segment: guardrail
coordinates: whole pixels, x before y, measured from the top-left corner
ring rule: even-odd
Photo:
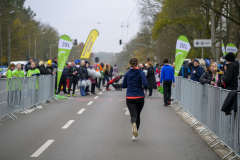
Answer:
[[[9,79],[3,78],[0,79],[0,120],[6,117],[10,117],[12,120],[17,119],[17,118],[14,114],[14,113],[18,113],[32,107],[36,107],[38,110],[37,106],[38,104],[42,104],[46,107],[46,102],[47,100],[51,102],[54,102],[50,99],[54,98],[55,76],[56,75],[42,75],[40,76],[29,77],[17,78],[13,78]]]
[[[240,154],[240,93],[238,93],[237,98],[238,110],[235,114],[232,110],[232,114],[226,116],[224,112],[221,111],[222,106],[227,96],[230,91],[217,87],[207,84],[203,85],[197,82],[192,81],[188,79],[184,79],[181,77],[176,77],[176,87],[173,87],[173,92],[172,97],[173,95],[174,100],[178,102],[178,109],[181,107],[184,109],[180,112],[186,111],[190,114],[187,118],[191,116],[195,117],[197,120],[190,126],[192,127],[197,124],[200,123],[207,128],[200,133],[202,135],[209,131],[210,131],[218,137],[208,144],[212,144],[211,148],[215,146],[221,142],[230,148],[234,150],[230,153],[223,158],[225,158],[235,151],[235,153],[238,157]],[[216,140],[220,140],[217,143]]]

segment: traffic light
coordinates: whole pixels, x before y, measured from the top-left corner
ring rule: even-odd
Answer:
[[[120,45],[122,45],[122,40],[120,40]]]
[[[99,61],[99,57],[95,57],[95,62],[98,63]]]
[[[74,39],[74,45],[75,45],[79,44],[77,43],[77,39]]]

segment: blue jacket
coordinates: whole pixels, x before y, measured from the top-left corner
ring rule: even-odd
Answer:
[[[52,63],[52,67],[57,69],[58,64],[56,64],[58,63],[53,60]]]
[[[186,65],[182,65],[182,67],[180,71],[180,76],[182,76],[184,78],[188,78],[188,74],[190,74],[190,70],[188,66]]]
[[[67,66],[65,66],[62,73],[61,79],[67,79],[68,74],[67,73]]]
[[[199,66],[197,67],[193,67],[192,71],[191,72],[191,80],[199,82],[200,77],[201,77],[204,72],[203,68]],[[193,73],[193,71],[196,71],[196,73]]]
[[[175,82],[174,71],[173,67],[172,67],[169,65],[164,65],[164,66],[161,70],[161,78],[160,83],[162,83],[162,81],[171,81],[172,80],[174,84]]]
[[[122,85],[123,88],[127,88],[127,92],[126,97],[140,97],[145,96],[144,93],[143,88],[147,89],[148,85],[148,83],[144,72],[140,69],[131,69],[125,74],[124,79]]]

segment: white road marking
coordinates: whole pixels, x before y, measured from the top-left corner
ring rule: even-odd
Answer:
[[[77,114],[82,114],[85,110],[85,108],[84,108],[80,110]]]
[[[87,105],[91,105],[93,102],[94,101],[90,101]]]
[[[21,112],[21,114],[28,114],[36,110],[35,106],[34,108],[28,109],[24,110],[26,111]],[[44,108],[40,105],[36,107],[39,109],[43,109]]]
[[[30,156],[31,157],[37,157],[47,148],[51,145],[52,142],[53,144],[54,140],[48,140],[45,144],[38,149],[35,153]]]
[[[93,99],[98,99],[99,96],[97,96]]]
[[[103,92],[98,93],[101,95],[102,93]]]
[[[75,120],[70,120],[61,128],[63,129],[67,129],[74,121]]]
[[[122,110],[126,110],[125,115],[130,115],[130,113],[128,109],[129,108],[125,108]]]

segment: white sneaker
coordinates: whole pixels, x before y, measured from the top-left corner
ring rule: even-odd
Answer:
[[[132,140],[136,141],[137,139],[138,138],[134,136],[133,135]]]

